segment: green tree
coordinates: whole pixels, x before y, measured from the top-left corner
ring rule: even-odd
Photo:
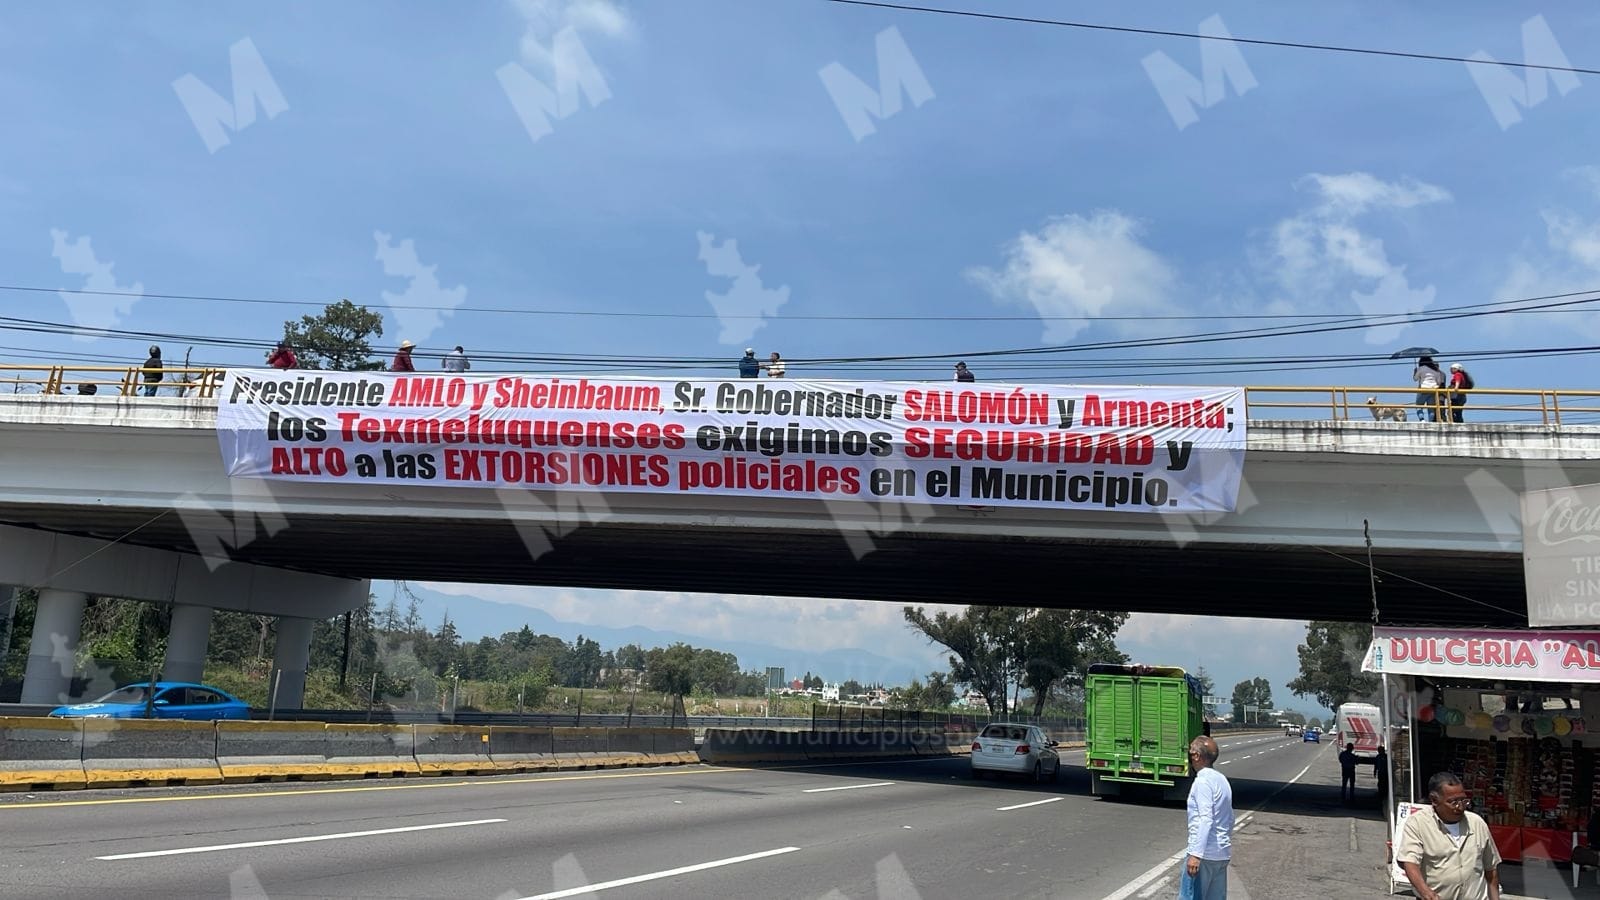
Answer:
[[[921,607],[905,607],[903,613],[909,626],[950,651],[949,662],[952,676],[956,681],[968,684],[984,697],[992,716],[1002,715],[1007,708],[1006,698],[1009,685],[1016,675],[1012,666],[1015,657],[1022,610],[1014,608],[978,606],[974,605],[957,614],[942,611],[931,617]]]
[[[1242,681],[1235,685],[1232,696],[1233,720],[1238,723],[1244,723],[1249,713],[1244,707],[1248,706],[1254,708],[1252,719],[1272,712],[1271,685],[1263,676],[1247,680]]]
[[[664,649],[656,648],[646,653],[646,678],[651,689],[671,696],[679,701],[693,690],[695,671],[695,649],[681,642]]]
[[[1071,610],[1039,609],[1022,618],[1018,627],[1019,640],[1016,667],[1021,672],[1023,684],[1032,691],[1034,698],[1034,716],[1041,716],[1052,689],[1059,683],[1081,685],[1088,665],[1095,662],[1119,662],[1127,659],[1115,646],[1114,636],[1128,618],[1128,613],[1091,610]]]
[[[382,315],[343,298],[337,303],[329,304],[319,316],[304,315],[299,322],[285,321],[285,338],[294,348],[301,368],[347,371],[377,370],[383,368],[383,361],[372,359],[371,337],[384,335]]]
[[[956,693],[946,674],[942,672],[931,672],[928,676],[922,692],[922,708],[933,710],[946,710],[955,702]]]
[[[1299,697],[1313,697],[1322,708],[1335,709],[1346,702],[1371,700],[1378,694],[1381,682],[1377,675],[1361,672],[1360,667],[1372,637],[1371,625],[1359,623],[1313,621],[1308,623],[1306,639],[1297,649],[1301,673],[1287,685]]]
[[[1306,721],[1305,727],[1310,728],[1316,728],[1320,729],[1322,726],[1322,719],[1315,717],[1313,717]]]

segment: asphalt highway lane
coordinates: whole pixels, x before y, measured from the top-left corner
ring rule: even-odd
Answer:
[[[703,897],[840,898],[977,896],[1099,898],[1135,895],[1164,879],[1160,867],[1183,847],[1182,806],[1092,798],[1081,751],[1068,752],[1059,784],[970,779],[965,758],[758,769],[691,767],[535,776],[72,793],[0,799],[0,895],[48,898],[410,898]],[[1222,772],[1233,780],[1239,816],[1263,802],[1315,759],[1331,764],[1324,747],[1272,735],[1222,739]]]

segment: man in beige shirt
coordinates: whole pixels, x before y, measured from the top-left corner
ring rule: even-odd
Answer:
[[[1459,778],[1448,772],[1441,772],[1429,779],[1428,790],[1431,808],[1413,813],[1405,822],[1396,855],[1419,900],[1500,900],[1498,869],[1501,859],[1484,820],[1467,809],[1471,802]]]

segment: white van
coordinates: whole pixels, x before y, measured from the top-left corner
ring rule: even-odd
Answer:
[[[1375,756],[1381,744],[1382,723],[1380,710],[1376,705],[1361,703],[1348,703],[1340,706],[1336,712],[1335,734],[1337,747],[1342,751],[1347,744],[1354,744],[1357,755]]]

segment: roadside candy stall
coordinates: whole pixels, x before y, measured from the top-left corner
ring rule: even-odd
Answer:
[[[1425,803],[1425,781],[1438,770],[1457,773],[1473,800],[1473,809],[1487,821],[1502,855],[1508,862],[1529,859],[1570,861],[1573,847],[1586,844],[1587,824],[1600,807],[1600,631],[1558,630],[1494,631],[1376,627],[1362,670],[1382,675],[1394,795],[1385,806],[1392,809],[1396,801]]]

